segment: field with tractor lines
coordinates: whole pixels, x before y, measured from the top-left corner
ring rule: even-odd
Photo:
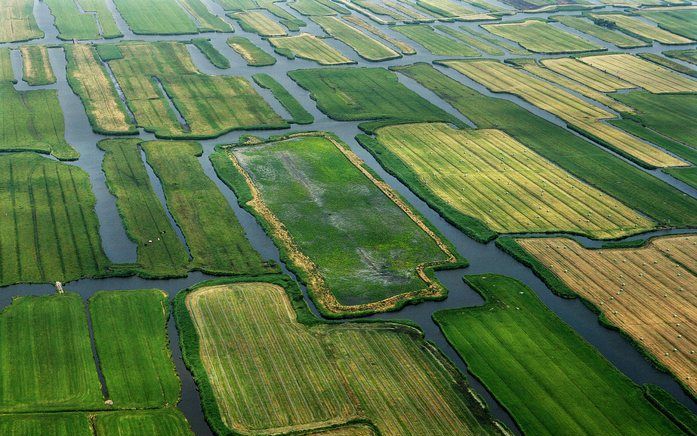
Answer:
[[[174,408],[159,409],[102,413],[94,415],[93,429],[97,436],[136,436],[140,435],[161,436],[192,436],[193,434],[185,418],[179,410]]]
[[[639,11],[640,15],[657,23],[660,28],[665,29],[671,32],[693,40],[697,40],[697,9],[693,5],[688,7],[660,8],[649,8]]]
[[[601,92],[612,92],[634,88],[634,85],[615,76],[607,73],[577,59],[573,58],[555,58],[553,59],[544,59],[541,62],[545,67],[557,73],[565,76],[582,84]]]
[[[491,24],[482,25],[483,28],[494,34],[518,43],[525,48],[536,53],[546,53],[550,54],[559,53],[571,53],[604,50],[601,46],[595,44],[587,40],[562,30],[544,21],[533,19],[525,21],[511,23]]]
[[[23,45],[20,50],[23,62],[23,80],[30,85],[48,85],[56,82],[56,78],[49,60],[48,51],[45,46],[33,45]]]
[[[0,43],[26,41],[43,37],[44,33],[40,28],[37,23],[33,13],[34,0],[5,0],[0,7]]]
[[[136,0],[113,0],[114,3],[120,14],[127,23],[133,33],[146,35],[155,34],[161,35],[194,34],[198,33],[199,31],[195,23],[181,6],[179,0],[150,0],[146,1]]]
[[[549,18],[553,21],[561,23],[566,26],[595,37],[624,49],[649,46],[649,43],[616,30],[595,24],[592,20],[583,17],[564,15],[556,15]]]
[[[656,41],[668,45],[674,45],[687,44],[695,42],[688,38],[678,35],[645,22],[641,18],[618,14],[590,14],[592,18],[605,20],[614,23],[615,26],[624,32],[632,36],[649,41]]]
[[[597,307],[609,323],[622,330],[679,378],[681,382],[693,393],[697,385],[697,363],[693,356],[697,348],[697,328],[694,323],[697,318],[697,302],[689,290],[697,287],[697,263],[697,237],[690,235],[653,238],[645,247],[629,248],[586,249],[575,241],[564,238],[516,239],[517,243],[548,270],[562,281],[566,287]]]
[[[302,15],[309,16],[332,16],[338,14],[337,10],[333,8],[340,7],[331,1],[311,0],[293,0],[287,5]]]
[[[407,43],[399,39],[393,37],[371,24],[354,15],[350,15],[341,17],[346,21],[358,27],[363,29],[376,36],[388,42],[397,48],[403,55],[411,55],[416,54],[416,50]]]
[[[392,29],[400,33],[414,41],[436,56],[449,56],[466,57],[479,56],[479,52],[463,42],[437,32],[431,26],[424,24],[411,24],[409,25],[401,25],[392,27]]]
[[[286,30],[279,24],[259,11],[245,11],[243,12],[237,12],[229,15],[231,18],[235,19],[244,30],[249,32],[256,33],[262,36],[266,37],[283,36],[287,35]]]
[[[312,20],[317,24],[330,36],[348,45],[361,57],[367,60],[375,62],[398,58],[402,56],[399,53],[361,31],[347,24],[343,21],[336,17],[325,16],[313,17]]]
[[[356,62],[348,58],[333,47],[326,43],[323,39],[307,33],[302,33],[297,35],[284,37],[268,38],[269,42],[273,45],[278,53],[284,56],[291,58],[297,57],[317,62],[321,65],[330,65],[351,64]]]
[[[275,57],[259,47],[246,38],[238,36],[232,36],[227,39],[227,44],[245,60],[249,66],[253,66],[258,67],[274,65],[276,61]]]

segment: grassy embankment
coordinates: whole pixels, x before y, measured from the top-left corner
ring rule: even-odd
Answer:
[[[274,96],[283,106],[289,113],[291,117],[291,122],[298,124],[310,124],[314,121],[314,117],[277,81],[270,75],[263,73],[252,75],[253,80],[260,86],[271,91]]]
[[[398,49],[403,55],[411,55],[416,54],[416,50],[407,43],[396,38],[392,37],[373,25],[354,15],[343,16],[344,20],[359,27],[388,42]]]
[[[46,46],[32,45],[24,45],[19,49],[22,55],[23,65],[23,80],[30,85],[47,85],[55,83],[56,79],[50,62]]]
[[[235,36],[227,38],[227,44],[244,59],[249,66],[260,67],[274,65],[276,61],[275,57],[260,48],[245,37]]]
[[[696,65],[697,65],[697,49],[686,49],[684,50],[674,50],[664,51],[663,55]]]
[[[575,58],[555,58],[541,60],[542,65],[556,73],[566,76],[570,79],[601,92],[607,93],[634,88],[636,86],[616,76],[609,74],[590,65],[582,62]]]

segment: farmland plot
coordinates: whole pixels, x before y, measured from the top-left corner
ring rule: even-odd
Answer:
[[[636,55],[643,59],[659,65],[671,70],[690,76],[697,78],[697,70],[689,66],[686,66],[667,57],[658,54],[652,53],[639,53]]]
[[[633,37],[622,32],[598,25],[586,18],[577,16],[563,15],[556,15],[549,18],[552,20],[561,23],[566,26],[595,37],[624,49],[639,47],[649,46],[650,43]]]
[[[201,38],[196,38],[191,40],[191,43],[204,54],[205,57],[217,68],[221,69],[225,69],[230,68],[230,63],[228,59],[213,46],[209,39]]]
[[[400,54],[378,41],[372,38],[361,31],[345,23],[338,18],[325,16],[321,17],[313,17],[312,20],[316,23],[321,26],[326,33],[348,45],[360,56],[365,59],[371,61],[382,61],[401,57]]]
[[[672,129],[668,129],[664,126],[659,126],[656,130],[650,126],[656,122],[655,116],[650,118],[648,122],[641,120],[641,114],[637,112],[634,120],[627,119],[615,120],[610,121],[611,124],[624,130],[633,135],[653,143],[661,147],[695,165],[697,165],[697,149],[686,144],[690,142],[689,138],[684,143],[674,140],[667,136],[658,132],[658,130],[666,130],[671,131],[673,136],[679,137],[680,133],[690,132],[689,124],[678,124],[680,120],[686,121],[690,115],[679,112]],[[680,104],[680,100],[673,102]],[[661,113],[655,115],[661,116]]]
[[[434,28],[448,35],[488,55],[499,56],[504,54],[503,50],[492,44],[483,40],[475,38],[472,34],[450,28],[444,25],[438,25]]]
[[[692,64],[697,65],[697,49],[687,49],[685,50],[672,50],[663,52],[663,55],[676,59],[678,59]]]
[[[483,306],[435,312],[434,318],[450,342],[467,363],[469,369],[510,412],[525,434],[631,434],[654,435],[682,434],[677,428],[645,399],[641,389],[619,371],[542,303],[534,291],[517,281],[502,275],[465,276],[465,281],[485,298],[486,302]]]
[[[227,44],[245,60],[249,66],[253,66],[257,67],[274,65],[276,61],[275,57],[260,48],[245,37],[234,36],[227,39]]]
[[[122,36],[105,0],[76,0],[72,1],[58,0],[45,0],[55,18],[55,25],[59,32],[58,38],[65,40],[91,40],[103,38],[116,38]]]
[[[288,112],[291,117],[291,121],[298,124],[310,124],[314,121],[314,117],[279,83],[271,76],[264,73],[252,75],[253,80],[260,86],[270,90],[274,96]]]
[[[602,92],[613,92],[621,90],[634,88],[635,85],[580,61],[574,58],[557,58],[555,59],[545,59],[541,61],[544,66],[549,69],[596,90]]]
[[[60,436],[94,436],[89,419],[88,414],[76,412],[74,413],[66,412],[68,413],[38,413],[4,414],[0,415],[0,434],[7,435],[30,436],[41,436],[45,435]]]
[[[288,35],[286,31],[280,24],[258,11],[246,11],[233,13],[229,16],[238,21],[241,27],[246,31],[256,33],[262,36],[268,37],[277,36],[283,36]]]
[[[354,61],[344,56],[343,54],[314,35],[306,33],[292,36],[269,38],[269,42],[274,46],[279,54],[292,58],[297,57],[314,61],[322,65],[335,65],[356,63]]]
[[[494,34],[516,42],[530,51],[538,53],[571,53],[604,50],[604,48],[584,39],[559,29],[546,22],[538,20],[533,19],[525,21],[511,23],[491,24],[482,25],[483,28]]]
[[[697,331],[695,325],[697,314],[697,302],[692,292],[697,285],[697,262],[697,238],[693,235],[654,238],[647,246],[640,248],[586,249],[575,241],[563,238],[539,239],[516,239],[519,245],[565,284],[568,288],[596,306],[610,323],[625,332],[679,378],[681,382],[693,392],[697,386],[697,363],[693,357],[697,344]]]
[[[169,142],[150,141],[141,144],[147,155],[147,161],[161,180],[169,209],[184,235],[192,257],[191,265],[195,269],[216,274],[257,274],[276,271],[277,267],[265,264],[246,238],[243,229],[225,198],[212,181],[206,176],[197,158],[203,153],[200,144],[191,142]]]
[[[397,31],[414,41],[428,50],[428,51],[437,56],[455,56],[462,57],[479,56],[479,52],[462,42],[436,32],[432,27],[424,24],[414,24],[412,25],[406,25],[394,26],[392,29]]]
[[[335,5],[330,1],[306,0],[295,0],[288,3],[288,5],[302,15],[309,16],[331,16],[339,14],[332,6]]]
[[[652,228],[652,223],[617,201],[573,177],[501,131],[495,130],[456,130],[444,124],[412,124],[386,127],[377,130],[377,142],[408,168],[415,181],[438,198],[434,202],[442,202],[460,214],[482,220],[490,229],[500,233],[552,232],[560,231],[585,234],[594,238],[614,238]]]
[[[657,64],[629,54],[615,54],[611,55],[591,56],[580,58],[582,62],[605,72],[616,76],[623,80],[643,88],[652,93],[697,93],[697,80],[688,78]]]
[[[691,6],[689,7],[661,8],[653,8],[639,11],[640,15],[658,23],[658,26],[671,32],[693,40],[697,40],[697,8]]]
[[[56,82],[56,78],[49,60],[48,51],[45,46],[31,45],[23,45],[20,49],[22,55],[23,65],[23,80],[30,85],[48,85]]]
[[[0,49],[0,82],[7,82],[16,83],[17,81],[14,75],[11,56],[11,49],[4,47]]]
[[[587,102],[560,88],[497,61],[486,60],[473,62],[463,61],[444,61],[443,64],[450,66],[485,86],[493,92],[503,92],[515,94],[532,104],[559,117],[566,122],[605,145],[640,163],[653,167],[686,166],[686,163],[655,147],[623,131],[602,122],[602,120],[615,118],[614,114]]]
[[[300,271],[320,309],[329,315],[336,316],[392,310],[413,299],[440,298],[444,289],[428,275],[427,270],[457,261],[450,248],[386,185],[372,176],[348,148],[329,135],[299,135],[282,141],[220,151],[214,162],[228,184],[236,188],[238,196],[263,222],[286,252],[295,269]]]
[[[0,5],[0,43],[25,41],[43,37],[44,33],[39,27],[33,14],[34,0],[5,0]]]
[[[480,128],[500,129],[542,156],[558,165],[576,177],[615,197],[625,204],[667,226],[697,226],[697,218],[694,213],[697,201],[655,177],[629,164],[556,125],[537,116],[516,104],[507,100],[486,96],[460,83],[428,65],[421,63],[410,66],[393,68],[428,88],[459,111]],[[446,215],[451,222],[457,222],[457,217],[443,209],[438,212]],[[468,222],[458,226],[463,229],[467,228]],[[379,154],[374,155],[382,161]]]
[[[373,34],[395,46],[402,54],[409,55],[417,54],[416,53],[415,49],[408,44],[396,38],[394,38],[382,31],[378,28],[354,15],[350,15],[348,16],[344,16],[343,19]]]
[[[188,423],[182,413],[178,409],[172,408],[165,408],[161,409],[157,409],[134,411],[124,411],[95,414],[94,426],[97,436],[108,436],[112,435],[125,436],[139,436],[143,435],[156,436],[189,436],[193,435]]]
[[[138,0],[113,0],[116,7],[123,18],[135,34],[157,34],[161,35],[182,34],[194,34],[199,32],[198,28],[184,9],[180,6],[183,2],[176,0],[150,0],[146,1]],[[190,0],[195,2],[199,0]]]
[[[97,218],[94,211],[95,201],[87,174],[78,167],[61,163],[30,153],[4,154],[0,157],[0,185],[4,187],[0,195],[0,256],[0,284],[49,282],[74,280],[83,277],[92,277],[105,274],[109,263],[101,248]]]
[[[329,325],[308,319],[311,315],[295,311],[283,288],[275,283],[235,283],[207,286],[180,295],[177,299],[178,326],[193,330],[191,337],[196,343],[186,341],[183,345],[189,361],[201,362],[197,378],[209,382],[212,389],[208,390],[218,405],[221,431],[226,427],[238,432],[274,432],[318,429],[357,418],[368,419],[385,435],[410,434],[485,434],[493,432],[493,426],[467,392],[462,376],[413,328],[391,323]]]
[[[615,24],[619,29],[632,36],[651,41],[656,41],[666,45],[677,44],[688,44],[694,42],[690,39],[673,33],[651,25],[643,21],[638,17],[634,17],[618,14],[591,14],[592,18],[606,20]]]
[[[528,55],[531,53],[529,51],[515,43],[513,43],[495,38],[495,37],[487,32],[478,32],[464,26],[462,26],[458,29],[471,36],[486,42],[492,45],[507,50],[510,54],[521,55]]]
[[[140,153],[139,139],[113,139],[100,141],[98,145],[105,153],[103,168],[110,191],[116,198],[117,205],[128,235],[137,245],[137,262],[140,276],[169,277],[185,275],[188,268],[189,258],[186,248],[178,238],[159,199],[155,194]]]

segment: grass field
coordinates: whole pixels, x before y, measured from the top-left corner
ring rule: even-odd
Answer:
[[[56,82],[56,78],[53,72],[50,62],[46,46],[30,45],[23,45],[20,49],[22,55],[23,65],[23,80],[30,85],[48,85]]]
[[[105,0],[78,0],[74,1],[54,0],[44,0],[50,9],[52,14],[55,18],[55,25],[59,32],[58,37],[63,40],[93,40],[103,38],[116,38],[122,36]]]
[[[97,436],[109,436],[113,435],[122,436],[138,436],[142,435],[159,436],[189,436],[193,434],[185,418],[179,410],[174,408],[165,408],[153,410],[112,412],[96,414],[94,418],[94,428]]]
[[[640,15],[657,23],[660,28],[667,30],[673,33],[693,40],[697,40],[697,8],[691,7],[678,7],[672,8],[650,9],[639,11]]]
[[[229,60],[212,45],[209,39],[201,38],[196,38],[191,41],[194,46],[198,48],[211,63],[216,67],[220,69],[225,69],[230,68],[230,64]]]
[[[674,50],[664,51],[663,55],[686,62],[697,65],[697,49],[686,49],[684,50]]]
[[[584,234],[594,238],[613,238],[650,229],[653,224],[621,203],[573,177],[506,134],[497,130],[457,130],[443,124],[414,124],[384,127],[376,131],[384,160],[393,154],[398,160],[390,171],[397,172],[400,163],[408,168],[411,177],[447,207],[455,209],[457,213],[479,219],[497,233],[568,232]]]
[[[603,50],[603,47],[597,45],[589,41],[562,30],[544,21],[532,19],[525,21],[512,23],[492,24],[486,24],[481,26],[486,30],[496,35],[516,42],[525,48],[536,53],[572,53]]]
[[[697,78],[697,69],[690,66],[687,66],[661,55],[653,53],[639,53],[636,55],[643,59],[659,65],[666,68],[692,77]]]
[[[376,434],[372,427],[362,424],[347,424],[347,425],[335,428],[312,431],[302,434],[309,436],[375,436]]]
[[[16,83],[17,81],[14,74],[11,57],[11,51],[8,47],[0,48],[0,82],[7,82]]]
[[[49,413],[39,414],[24,413],[20,414],[4,414],[0,415],[0,434],[16,436],[42,436],[46,435],[59,436],[94,436],[89,419],[88,415],[84,413]]]
[[[486,96],[452,79],[427,64],[417,64],[413,66],[394,68],[402,73],[416,80],[449,103],[481,129],[496,128],[504,131],[531,149],[569,172],[576,177],[611,195],[630,207],[652,218],[662,225],[682,227],[691,227],[697,225],[697,218],[694,213],[697,201],[650,174],[640,170],[558,126],[539,117],[510,101]]]
[[[549,18],[555,21],[561,23],[566,26],[595,37],[624,49],[639,47],[650,46],[648,42],[635,38],[619,31],[595,24],[592,20],[577,16],[561,15],[556,15]]]
[[[284,37],[268,38],[269,42],[275,47],[278,53],[291,58],[297,57],[314,61],[322,65],[331,65],[350,64],[355,62],[345,56],[340,52],[319,38],[314,35],[306,33],[302,33],[297,35]]]
[[[615,76],[602,71],[578,60],[573,58],[558,58],[554,59],[544,59],[541,62],[545,67],[557,73],[565,76],[582,84],[601,92],[612,92],[625,89],[632,89],[634,85]]]
[[[288,34],[282,26],[272,19],[268,17],[261,12],[257,11],[245,11],[243,12],[237,12],[233,14],[230,14],[230,17],[238,21],[243,30],[255,33],[265,37],[284,36]]]
[[[502,49],[490,43],[480,39],[478,39],[471,34],[442,25],[436,25],[435,29],[448,35],[455,39],[461,41],[469,46],[478,50],[488,55],[499,56],[504,54]]]
[[[80,278],[97,276],[105,273],[109,263],[101,248],[97,218],[94,212],[95,201],[87,174],[78,167],[61,163],[30,153],[0,155],[0,173],[3,189],[0,193],[0,222],[0,284],[5,285],[16,283],[68,281]]]
[[[445,18],[460,19],[466,20],[468,16],[473,15],[474,11],[463,6],[462,3],[449,0],[416,0],[415,4],[420,7],[439,17]]]
[[[89,309],[93,325],[95,345],[100,359],[100,364],[110,398],[116,408],[152,408],[176,405],[180,397],[181,386],[172,362],[166,328],[167,321],[169,317],[169,300],[164,292],[157,290],[139,290],[135,291],[106,291],[98,292],[89,299]]]
[[[76,160],[80,155],[65,141],[63,113],[55,90],[16,91],[10,82],[0,83],[0,136],[0,150],[7,151],[36,151],[41,153],[50,154],[61,160]]]
[[[690,39],[659,28],[645,22],[638,17],[634,17],[626,15],[616,14],[591,14],[591,17],[608,21],[614,23],[615,26],[627,34],[649,41],[656,41],[666,45],[679,44],[688,44],[694,42]]]
[[[43,37],[44,33],[39,27],[33,14],[34,0],[5,0],[0,7],[0,43],[25,41]]]
[[[191,264],[193,268],[215,274],[253,274],[276,271],[276,267],[265,264],[246,238],[243,229],[225,198],[215,185],[203,171],[198,159],[202,152],[201,144],[190,142],[170,142],[150,141],[141,144],[146,153],[148,162],[162,183],[168,207],[184,235],[192,257]]]
[[[387,70],[379,68],[332,68],[330,69],[311,69],[290,71],[288,75],[302,87],[310,92],[319,109],[333,119],[345,121],[368,120],[379,120],[383,123],[442,121],[459,125],[463,124],[460,120],[429,102],[399,82],[395,74]]]
[[[260,145],[220,151],[220,158],[214,160],[220,174],[236,191],[238,196],[265,224],[300,273],[321,310],[331,316],[392,310],[413,299],[438,298],[444,293],[442,287],[428,276],[427,269],[457,262],[450,248],[390,189],[366,170],[347,146],[327,135],[309,134]]]
[[[333,3],[329,1],[313,0],[295,0],[288,3],[288,5],[302,15],[309,16],[328,16],[337,15],[338,13],[333,7]]]
[[[688,78],[655,63],[629,54],[615,54],[611,55],[591,56],[580,58],[581,61],[595,68],[618,77],[625,81],[641,87],[652,93],[697,93],[697,80]]]
[[[343,16],[344,20],[371,33],[376,36],[388,42],[398,49],[403,55],[411,55],[416,54],[416,50],[405,42],[391,36],[369,23],[354,15]]]
[[[435,31],[431,26],[424,24],[412,24],[410,25],[403,25],[391,27],[393,30],[397,31],[416,42],[434,55],[439,56],[454,56],[463,57],[480,56],[479,52],[475,50],[467,44]]]
[[[434,318],[450,342],[466,362],[470,371],[481,380],[511,414],[524,434],[546,435],[569,434],[631,434],[654,435],[682,434],[677,428],[645,399],[642,390],[607,361],[590,345],[543,304],[532,290],[516,280],[496,275],[464,276],[467,283],[485,298],[486,302],[483,306],[435,312]]]
[[[0,335],[3,339],[0,343],[0,387],[0,410],[4,413],[38,411],[80,410],[104,408],[104,403],[91,348],[85,308],[82,298],[76,294],[56,294],[49,296],[17,298],[0,313]]]
[[[572,240],[563,238],[541,239],[516,239],[517,244],[540,262],[570,289],[597,307],[607,321],[629,335],[663,365],[672,371],[693,394],[697,385],[697,363],[693,357],[697,343],[697,330],[695,326],[697,315],[697,306],[689,291],[697,286],[697,237],[689,235],[654,238],[647,246],[639,248],[620,248],[593,250],[587,249]]]
[[[137,243],[137,265],[140,275],[154,277],[173,277],[185,275],[188,269],[189,257],[185,247],[176,234],[159,199],[155,193],[144,165],[139,147],[140,139],[111,139],[99,141],[98,145],[105,153],[103,167],[110,192],[115,196],[118,209],[130,239]]]
[[[185,34],[195,34],[199,31],[196,25],[184,9],[180,5],[182,4],[177,0],[150,0],[146,1],[136,0],[113,0],[116,7],[123,18],[127,22],[133,33],[138,34],[158,34],[162,35]]]
[[[276,61],[275,57],[260,48],[245,37],[235,36],[227,38],[227,44],[245,60],[248,65],[258,67],[274,65]]]
[[[314,122],[314,117],[279,83],[271,76],[265,73],[260,73],[252,76],[253,80],[261,87],[271,90],[274,96],[283,106],[287,110],[291,117],[290,121],[299,124],[310,124]]]
[[[514,94],[541,109],[554,114],[580,131],[598,140],[604,145],[639,163],[654,167],[686,166],[687,164],[660,149],[608,124],[602,122],[602,120],[616,118],[613,113],[591,104],[560,88],[498,61],[485,60],[476,62],[460,61],[443,61],[444,64],[480,83],[494,92]]]
[[[689,167],[687,168],[673,168],[665,170],[664,171],[679,180],[697,189],[697,167]]]
[[[67,63],[67,80],[74,92],[80,97],[94,131],[103,134],[132,134],[137,132],[123,102],[120,98],[112,81],[106,69],[102,64],[93,46],[82,44],[69,44],[65,48]]]
[[[492,45],[503,49],[514,55],[529,55],[530,52],[517,44],[496,38],[488,32],[479,32],[464,26],[460,26],[459,29],[463,32],[476,38],[486,42]]]
[[[207,385],[203,392],[216,400],[217,410],[209,411],[208,418],[217,411],[220,431],[225,431],[224,426],[239,432],[263,432],[308,430],[345,422],[353,418],[369,419],[384,435],[411,434],[486,434],[494,431],[483,411],[472,399],[460,374],[413,328],[391,323],[359,323],[332,325],[320,323],[296,303],[292,303],[280,285],[255,282],[222,284],[202,287],[178,296],[176,306],[178,327],[185,330],[187,340],[182,344],[189,363],[196,362],[197,380]]]
[[[375,62],[398,58],[402,56],[392,49],[355,28],[336,17],[326,16],[318,16],[311,19],[322,28],[327,34],[349,46],[361,57],[367,60]]]

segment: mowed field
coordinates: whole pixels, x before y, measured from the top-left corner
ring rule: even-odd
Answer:
[[[695,326],[697,315],[697,301],[691,291],[697,286],[697,263],[697,238],[693,234],[652,239],[647,246],[640,248],[586,249],[574,241],[565,238],[517,239],[519,245],[556,276],[570,289],[596,306],[610,323],[625,332],[679,378],[693,393],[697,387],[697,363],[693,357],[697,347],[697,330]]]
[[[692,7],[658,8],[639,11],[640,15],[657,23],[659,27],[693,40],[697,40],[697,8]]]
[[[500,130],[456,130],[444,124],[412,124],[378,128],[376,139],[385,150],[398,158],[409,170],[413,177],[438,199],[461,214],[482,220],[491,230],[500,233],[553,232],[559,231],[584,234],[594,238],[613,238],[653,228],[652,222],[610,197],[570,175]],[[392,165],[391,171],[398,172],[399,165]]]
[[[165,408],[152,410],[132,411],[124,411],[95,414],[93,428],[97,436],[137,436],[141,435],[158,436],[189,436],[193,434],[184,416],[177,408]]]
[[[687,44],[695,42],[688,38],[678,35],[645,22],[639,17],[635,17],[619,14],[590,14],[593,18],[606,20],[612,22],[616,27],[630,35],[638,37],[643,39],[656,41],[666,45],[681,44]]]
[[[75,1],[53,0],[44,0],[55,19],[55,25],[59,32],[58,38],[65,40],[93,40],[103,38],[114,38],[122,36],[105,0],[85,0]]]
[[[401,55],[381,42],[378,41],[359,30],[347,24],[343,21],[336,17],[326,16],[314,17],[311,19],[322,28],[326,33],[351,47],[358,55],[367,60],[372,61],[382,61],[401,57]]]
[[[19,49],[22,55],[23,65],[23,80],[30,85],[48,85],[56,82],[56,78],[49,60],[48,51],[45,46],[33,45],[24,45]]]
[[[576,16],[562,15],[556,15],[549,18],[554,21],[559,22],[566,26],[595,37],[615,45],[620,48],[629,48],[642,47],[650,45],[649,43],[616,30],[601,26],[586,18]]]
[[[0,43],[10,42],[25,41],[43,37],[44,33],[39,27],[33,14],[33,10],[34,0],[5,0],[0,6]]]
[[[570,434],[590,434],[619,435],[624,434],[665,435],[682,433],[645,398],[641,389],[618,370],[541,302],[534,291],[514,279],[493,275],[464,276],[466,283],[485,298],[486,303],[479,307],[456,309],[436,312],[433,317],[450,342],[467,364],[469,369],[492,393],[512,415],[524,434],[545,435]]]
[[[532,19],[526,21],[510,23],[494,24],[488,24],[482,25],[483,28],[494,34],[516,42],[530,51],[538,53],[571,53],[603,50],[603,47],[560,29],[544,21]]]
[[[634,88],[635,85],[596,68],[575,58],[557,58],[553,59],[545,59],[540,62],[549,69],[596,90],[602,92],[612,92]]]
[[[412,299],[433,298],[442,295],[443,289],[425,274],[425,268],[452,263],[456,260],[449,248],[392,190],[366,170],[348,147],[329,136],[307,135],[256,146],[234,148],[214,160],[220,174],[236,189],[238,197],[264,221],[279,244],[283,246],[294,267],[301,272],[321,310],[334,315],[391,310]]]
[[[238,21],[239,25],[246,31],[256,33],[262,36],[266,37],[283,36],[287,35],[286,29],[279,24],[259,11],[245,11],[232,14],[229,16]]]
[[[697,49],[686,49],[684,50],[674,50],[664,51],[663,55],[686,62],[690,63],[697,66]]]
[[[183,2],[176,0],[150,0],[146,1],[136,0],[113,0],[120,14],[127,23],[131,30],[136,34],[158,34],[162,35],[183,34],[193,34],[198,33],[198,28],[184,9],[180,6]]]
[[[292,58],[297,57],[314,61],[322,65],[335,65],[356,63],[351,59],[346,57],[333,47],[314,35],[306,33],[302,33],[297,35],[291,36],[272,38],[268,39],[278,52],[284,56]]]
[[[370,33],[388,42],[397,48],[402,54],[409,55],[416,54],[416,50],[409,44],[399,39],[393,37],[387,34],[372,24],[354,15],[350,15],[341,17],[346,21],[369,32]]]
[[[423,24],[414,24],[410,25],[403,25],[391,27],[400,33],[414,41],[436,56],[461,56],[466,57],[479,56],[479,53],[467,44],[435,31],[431,26]]]
[[[276,63],[276,58],[254,44],[248,38],[237,36],[232,36],[227,39],[227,44],[245,60],[249,66],[259,67],[272,65]]]
[[[195,330],[194,343],[183,343],[189,361],[200,361],[203,374],[196,374],[199,380],[206,378],[217,405],[222,424],[237,432],[285,432],[324,427],[357,418],[369,419],[384,435],[413,434],[484,434],[493,431],[481,409],[470,397],[461,375],[413,328],[387,323],[328,325],[313,321],[313,325],[301,324],[284,289],[279,285],[256,282],[205,286],[180,295],[177,299],[178,324]]]

